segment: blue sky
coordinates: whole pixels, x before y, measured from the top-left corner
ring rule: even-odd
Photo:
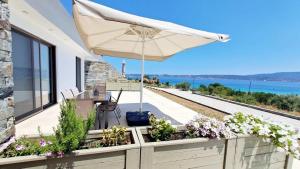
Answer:
[[[236,0],[153,0],[93,0],[96,2],[126,12],[150,18],[169,21],[186,26],[212,32],[228,34],[231,36],[231,41],[224,43],[218,43],[210,44],[204,47],[194,48],[178,54],[162,62],[145,62],[145,72],[149,74],[249,74],[279,72],[296,71],[300,71],[300,0],[250,0],[246,1]],[[127,64],[127,73],[140,73],[140,62],[133,60],[126,60]],[[104,57],[104,60],[112,64],[120,71],[122,59],[108,57]],[[71,12],[71,0],[61,0],[64,6]]]

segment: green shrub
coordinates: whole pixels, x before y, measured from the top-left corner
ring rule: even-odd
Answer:
[[[152,114],[149,115],[149,119],[151,127],[151,128],[148,129],[148,133],[150,134],[151,138],[152,138],[156,141],[165,141],[170,139],[172,135],[173,134],[174,134],[176,130],[171,124],[171,122],[163,119],[158,119]]]
[[[76,109],[74,101],[68,101],[61,106],[61,112],[59,120],[59,124],[56,130],[54,130],[55,135],[48,136],[44,136],[39,129],[40,138],[28,138],[24,137],[17,140],[1,153],[1,157],[9,157],[31,155],[43,155],[51,157],[62,157],[64,153],[69,153],[74,150],[79,149],[81,145],[83,145],[85,139],[88,133],[88,130],[94,125],[95,119],[95,110],[93,110],[89,113],[89,117],[86,121],[76,115]]]
[[[268,105],[268,100],[272,97],[276,95],[274,94],[268,93],[258,92],[254,92],[256,93],[252,93],[252,94],[258,103],[265,104],[263,105]]]
[[[191,84],[187,82],[181,82],[183,83],[178,83],[174,86],[178,89],[182,89],[180,90],[186,91],[190,90]]]
[[[115,146],[125,144],[127,144],[126,139],[126,133],[127,129],[124,127],[118,127],[114,126],[109,130],[103,130],[103,135],[101,143],[102,146],[106,147],[111,146]]]
[[[255,105],[257,103],[255,99],[252,95],[244,95],[242,96],[234,97],[234,101],[241,102],[242,103],[251,104]]]
[[[204,94],[208,94],[208,90],[206,86],[202,84],[201,84],[198,89],[199,92],[200,90],[200,93]]]
[[[295,105],[295,110],[296,112],[300,112],[300,102]]]
[[[278,109],[282,110],[291,111],[295,111],[300,112],[300,98],[299,96],[291,95],[278,95],[270,93],[259,92],[255,92],[249,93],[248,92],[236,91],[219,83],[212,83],[207,86],[203,85],[201,85],[198,89],[201,93],[210,95],[217,96],[227,99],[243,103],[255,105],[269,105]]]
[[[74,150],[78,149],[85,139],[89,129],[92,127],[95,121],[95,111],[89,112],[89,116],[87,121],[85,121],[80,117],[77,116],[75,103],[72,101],[67,101],[66,103],[61,106],[61,112],[59,121],[59,125],[55,133],[56,138],[59,145],[61,145],[64,152],[68,153]]]

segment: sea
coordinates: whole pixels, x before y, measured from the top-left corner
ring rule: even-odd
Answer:
[[[229,79],[213,78],[201,78],[185,77],[171,76],[167,76],[159,75],[161,76],[156,76],[160,81],[162,83],[168,82],[172,85],[174,85],[181,82],[188,82],[190,83],[192,88],[197,88],[201,85],[208,85],[212,83],[218,83],[222,84],[227,87],[229,87],[235,90],[243,91],[248,92],[248,91],[253,92],[259,92],[272,93],[282,95],[300,95],[300,82],[296,82],[276,81],[257,81]],[[130,79],[139,79],[141,78],[137,75],[128,75],[127,78]]]

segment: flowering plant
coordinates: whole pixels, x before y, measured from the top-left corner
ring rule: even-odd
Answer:
[[[106,147],[109,146],[116,146],[118,145],[127,144],[126,138],[126,134],[127,128],[123,127],[118,127],[114,126],[110,129],[112,130],[103,130],[103,135],[101,143],[101,145]]]
[[[38,139],[31,139],[24,137],[14,141],[9,147],[2,152],[1,156],[6,157],[22,156],[31,155],[44,155],[48,157],[61,157],[63,156],[63,152],[59,145],[56,142],[54,137],[48,136],[50,137],[45,137]]]
[[[264,121],[261,117],[257,117],[252,115],[246,115],[242,113],[237,113],[232,116],[228,116],[224,119],[226,124],[233,132],[243,134],[250,134],[255,135],[258,137],[263,138],[264,141],[268,142],[272,142],[279,150],[283,150],[289,153],[293,156],[298,159],[300,158],[299,151],[299,146],[298,142],[299,134],[295,129],[288,125],[285,125],[272,122],[268,122]]]
[[[22,138],[17,140],[2,152],[0,155],[4,157],[9,157],[31,155],[41,155],[58,157],[62,157],[64,153],[70,153],[71,151],[79,149],[81,145],[83,145],[89,129],[94,125],[95,117],[95,112],[94,110],[89,113],[88,120],[84,120],[76,114],[76,109],[75,102],[71,101],[67,101],[61,107],[61,112],[57,129],[54,129],[55,135],[45,137],[41,134],[39,127],[38,130],[40,134],[40,139],[36,139]]]
[[[176,128],[175,128],[171,125],[171,121],[163,119],[157,119],[153,114],[149,114],[149,121],[151,126],[152,127],[148,129],[148,133],[149,133],[151,138],[155,139],[155,141],[165,141],[170,139],[173,133],[174,134],[176,132]]]
[[[191,121],[187,124],[186,125],[187,130],[186,132],[187,136],[191,138],[200,137],[207,137],[213,139],[218,138],[216,139],[224,138],[228,138],[232,137],[232,133],[229,127],[225,126],[226,125],[222,122],[218,121],[218,120],[205,117],[201,117],[199,118],[195,118],[197,119]]]

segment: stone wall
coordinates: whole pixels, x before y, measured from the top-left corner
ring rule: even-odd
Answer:
[[[6,141],[10,136],[14,135],[14,112],[13,89],[13,67],[11,53],[12,48],[11,47],[11,41],[12,43],[11,34],[11,28],[9,22],[9,16],[10,16],[8,7],[7,0],[0,0],[0,143]]]
[[[98,84],[104,83],[108,80],[117,80],[119,76],[119,74],[115,68],[111,65],[107,63],[103,62],[91,61],[85,61],[85,90],[92,90],[95,85]]]

